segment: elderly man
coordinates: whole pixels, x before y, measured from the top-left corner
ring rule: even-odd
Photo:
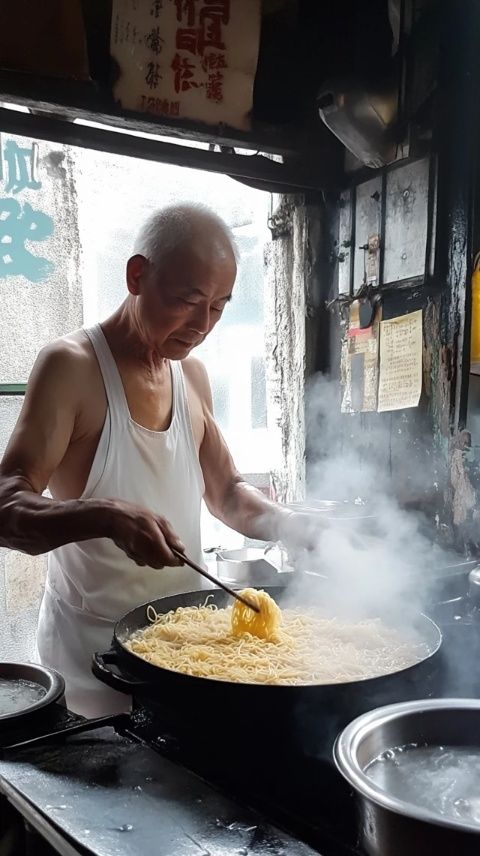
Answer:
[[[212,413],[212,396],[203,364],[189,354],[214,328],[231,296],[236,274],[235,246],[228,228],[213,212],[201,206],[185,205],[166,208],[155,214],[142,229],[126,269],[128,296],[118,310],[101,325],[75,332],[45,347],[38,356],[29,381],[24,406],[0,467],[0,545],[33,554],[49,552],[46,587],[39,618],[37,643],[41,661],[65,675],[68,703],[75,711],[92,716],[125,709],[125,697],[101,685],[90,673],[91,653],[109,647],[115,620],[138,603],[200,587],[200,577],[178,561],[171,548],[182,550],[197,562],[201,562],[200,511],[202,498],[215,516],[247,537],[276,540],[284,527],[295,529],[295,517],[286,508],[271,502],[244,481],[236,469]],[[41,495],[48,485],[52,498]]]

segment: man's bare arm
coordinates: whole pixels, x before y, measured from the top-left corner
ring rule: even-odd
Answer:
[[[20,416],[0,466],[0,544],[34,554],[41,553],[67,542],[74,528],[78,535],[85,528],[92,530],[94,519],[82,520],[82,506],[77,502],[56,502],[40,496],[52,474],[64,456],[72,435],[76,413],[76,400],[75,365],[67,346],[54,346],[42,350],[34,366]]]
[[[79,407],[79,393],[82,388],[82,370],[77,356],[65,342],[46,347],[38,357],[29,381],[22,411],[0,466],[0,545],[32,554],[39,554],[69,543],[101,537],[109,537],[137,563],[154,567],[180,564],[167,545],[183,547],[166,520],[142,508],[114,499],[82,499],[59,501],[42,496],[51,476],[62,460],[72,439]]]
[[[285,524],[291,513],[289,509],[271,501],[260,491],[246,482],[237,469],[224,439],[213,415],[213,406],[210,386],[206,370],[198,360],[189,360],[189,372],[197,393],[202,400],[204,419],[204,433],[199,455],[205,483],[205,499],[207,506],[212,514],[230,527],[250,538],[264,540],[277,540],[280,536]]]
[[[294,512],[284,505],[271,501],[260,491],[245,481],[236,468],[226,443],[214,418],[211,392],[206,370],[200,362],[196,360],[189,368],[192,380],[203,404],[204,422],[204,434],[200,449],[200,461],[205,483],[205,501],[212,514],[230,527],[252,539],[268,541],[281,541],[287,546],[293,557],[305,550],[315,549],[327,522],[320,523],[318,517],[302,512]]]
[[[207,414],[204,439],[200,451],[200,460],[205,482],[205,501],[212,514],[230,527],[250,538],[262,540],[279,540],[284,525],[291,514],[289,509],[271,501],[259,490],[245,481],[236,468],[227,446],[219,429],[211,414]]]

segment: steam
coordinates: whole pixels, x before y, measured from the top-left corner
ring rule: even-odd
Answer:
[[[358,432],[358,421],[345,444],[345,426],[340,421],[350,417],[341,415],[338,387],[322,377],[316,377],[307,392],[307,421],[310,446],[308,451],[310,463],[306,500],[330,499],[350,502],[345,507],[344,515],[359,513],[364,516],[331,520],[326,528],[322,528],[320,519],[314,550],[294,557],[296,566],[303,570],[293,592],[295,598],[315,597],[316,589],[324,607],[329,613],[358,618],[380,615],[407,621],[421,610],[428,601],[435,569],[454,563],[455,559],[433,542],[430,524],[422,514],[403,510],[395,496],[395,488],[385,463],[386,430],[381,428],[373,432],[369,429],[367,446],[364,434]],[[422,466],[418,464],[405,435],[405,461],[401,485],[424,491],[434,477],[428,455],[423,455]],[[320,585],[317,574],[328,578],[328,584]],[[408,464],[413,456],[413,465]]]

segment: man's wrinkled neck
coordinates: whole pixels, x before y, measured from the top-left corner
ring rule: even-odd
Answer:
[[[148,341],[148,337],[136,309],[137,304],[136,299],[133,295],[129,295],[119,308],[108,320],[105,325],[113,336],[119,352],[125,357],[133,359],[153,373],[169,367],[169,360],[159,354],[157,349]]]

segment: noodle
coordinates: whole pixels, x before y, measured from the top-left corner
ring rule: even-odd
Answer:
[[[234,636],[240,636],[246,632],[261,639],[273,642],[280,642],[279,631],[281,620],[281,610],[273,599],[265,591],[248,588],[240,593],[261,610],[257,613],[239,600],[235,600],[232,610],[231,621],[231,628]]]
[[[392,673],[412,665],[429,654],[427,645],[404,637],[399,632],[384,625],[379,619],[347,623],[335,618],[321,618],[308,612],[294,609],[273,610],[263,625],[270,638],[259,638],[243,628],[250,623],[242,624],[244,613],[237,606],[220,609],[207,601],[203,606],[179,608],[166,614],[158,614],[150,605],[146,612],[151,625],[135,633],[124,643],[126,648],[153,665],[194,676],[232,682],[284,685],[326,684],[350,682]],[[266,602],[256,591],[262,612]],[[251,597],[251,591],[246,589],[245,594]],[[281,615],[281,623],[274,625]]]

